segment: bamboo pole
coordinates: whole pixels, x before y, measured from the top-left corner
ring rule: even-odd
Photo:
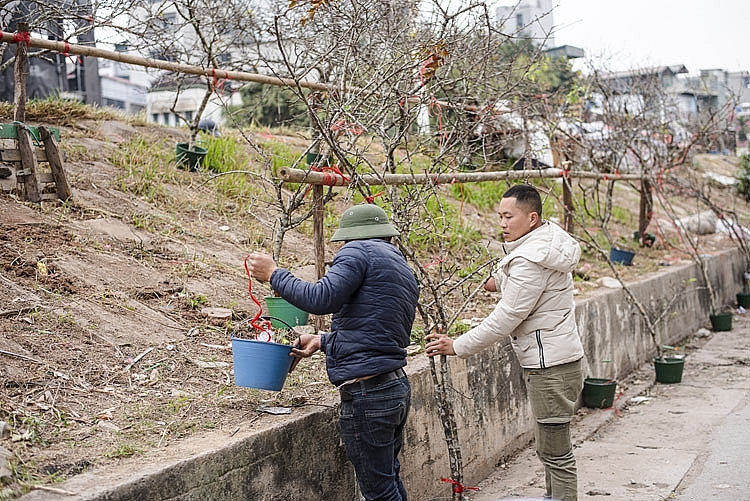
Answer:
[[[566,171],[562,169],[544,169],[485,172],[463,172],[439,174],[422,173],[418,174],[403,174],[363,175],[358,177],[359,181],[371,185],[391,186],[413,184],[443,184],[488,181],[537,179],[570,177],[595,179],[630,180],[641,180],[643,176],[639,174],[621,174],[601,173],[582,171]],[[308,171],[286,167],[281,167],[279,171],[279,176],[284,182],[331,186],[348,186],[350,181],[345,175],[327,171]]]
[[[278,77],[247,72],[209,68],[142,57],[94,47],[68,43],[64,41],[48,40],[28,37],[28,32],[11,33],[0,31],[0,41],[7,43],[19,43],[19,36],[23,35],[24,42],[27,46],[56,52],[66,55],[72,54],[77,55],[95,57],[128,64],[220,79],[224,79],[265,84],[286,87],[297,87],[333,93],[345,93],[381,95],[377,92],[343,84],[332,84]],[[440,100],[433,101],[441,106],[470,111],[480,111],[480,107],[473,105],[458,104]],[[406,102],[415,103],[423,102],[425,98],[415,95],[405,97]],[[397,100],[403,100],[404,96],[394,96]]]
[[[35,38],[27,38],[26,46],[58,52],[66,55],[71,54],[102,58],[123,63],[172,71],[180,73],[197,75],[220,79],[254,82],[279,86],[301,87],[315,90],[335,92],[339,91],[354,92],[364,92],[360,89],[352,88],[345,88],[341,86],[307,81],[298,81],[288,78],[276,77],[254,73],[208,68],[136,56],[94,47],[68,43],[63,41],[47,40]],[[0,31],[2,35],[2,41],[8,43],[18,43],[16,34]]]

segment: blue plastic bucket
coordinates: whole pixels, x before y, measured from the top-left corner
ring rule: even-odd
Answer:
[[[632,265],[632,263],[635,253],[631,251],[620,249],[613,247],[610,251],[610,260],[614,263],[619,263],[628,266]]]
[[[294,359],[290,354],[292,346],[283,344],[231,337],[234,368],[234,379],[237,386],[276,391],[281,391]]]
[[[309,317],[308,313],[296,307],[281,297],[271,296],[266,296],[264,299],[267,307],[268,315],[271,320],[272,327],[279,329],[287,329],[298,326],[306,325]]]

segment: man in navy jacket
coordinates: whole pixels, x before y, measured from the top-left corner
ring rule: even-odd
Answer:
[[[340,427],[347,454],[354,466],[360,490],[366,500],[400,501],[408,498],[399,476],[400,464],[397,458],[403,443],[403,430],[410,406],[411,389],[403,368],[406,364],[406,348],[409,344],[419,293],[417,282],[403,255],[391,242],[391,238],[399,234],[382,209],[371,203],[352,207],[345,211],[331,241],[345,241],[327,273],[314,284],[300,280],[287,270],[277,267],[272,258],[266,254],[252,253],[247,260],[252,277],[269,282],[277,294],[302,310],[318,315],[332,314],[331,332],[318,335],[302,334],[292,354],[298,357],[308,357],[318,350],[325,352],[328,377],[341,393]]]

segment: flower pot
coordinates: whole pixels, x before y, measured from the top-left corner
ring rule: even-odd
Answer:
[[[712,329],[715,331],[730,331],[732,328],[732,312],[723,312],[713,315],[709,315],[709,319],[711,323]]]
[[[279,329],[289,329],[296,326],[307,325],[309,314],[296,307],[281,297],[273,296],[267,296],[264,298],[267,308],[268,316],[271,320],[272,327]]]
[[[175,157],[178,168],[191,171],[196,171],[203,161],[203,160],[207,153],[207,149],[196,146],[193,147],[193,150],[189,150],[189,143],[177,143],[176,148],[176,157]]]
[[[665,357],[663,358],[654,358],[654,363],[656,378],[656,382],[668,384],[677,383],[681,381],[684,365],[684,358],[680,357]]]
[[[656,240],[656,235],[648,233],[646,233],[644,238],[643,245],[646,247],[652,247]],[[638,242],[640,242],[640,233],[639,231],[635,231],[633,235],[634,240]]]
[[[740,292],[736,294],[736,295],[738,306],[745,308],[750,308],[750,293],[742,292]]]
[[[614,263],[621,264],[628,266],[632,265],[632,263],[635,253],[631,251],[612,247],[610,251],[609,259]]]
[[[325,156],[319,153],[315,152],[308,152],[306,155],[306,162],[308,165],[323,166],[327,166],[331,164],[331,156]]]
[[[608,408],[613,406],[615,393],[617,384],[615,380],[599,378],[585,378],[582,396],[583,404],[589,408]]]

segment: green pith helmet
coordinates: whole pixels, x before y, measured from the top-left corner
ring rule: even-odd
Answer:
[[[334,234],[330,241],[345,241],[397,236],[399,233],[389,221],[387,216],[383,209],[373,204],[360,204],[345,210],[341,217],[339,228]]]

